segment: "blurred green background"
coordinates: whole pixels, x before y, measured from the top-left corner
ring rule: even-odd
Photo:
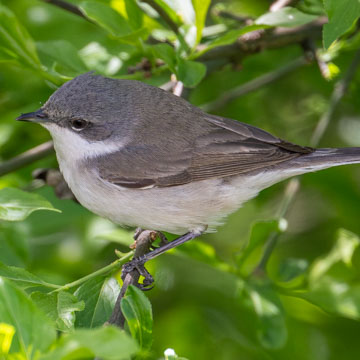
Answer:
[[[237,260],[249,237],[251,226],[261,220],[273,220],[280,206],[286,184],[280,183],[266,190],[229,217],[217,233],[208,234],[172,253],[165,255],[147,265],[156,280],[156,287],[146,294],[152,303],[154,320],[152,358],[161,358],[165,349],[174,348],[177,354],[189,359],[297,359],[301,360],[356,359],[360,351],[359,335],[360,331],[360,252],[356,235],[338,233],[341,228],[360,235],[359,207],[360,199],[360,166],[351,165],[306,175],[301,178],[301,187],[289,209],[287,230],[281,234],[267,266],[268,275],[252,276],[245,272],[227,271],[227,267],[236,268]],[[113,261],[115,247],[124,252],[131,241],[132,229],[117,229],[115,225],[92,214],[73,201],[57,199],[51,187],[45,186],[35,189],[63,213],[38,211],[23,222],[0,222],[0,262],[24,268],[48,281],[60,284],[77,279]],[[63,75],[60,82],[87,70],[95,69],[105,75],[116,77],[128,76],[128,68],[139,63],[144,56],[140,51],[111,37],[101,28],[79,17],[38,0],[1,0],[1,4],[11,10],[36,42],[41,62]],[[311,136],[319,119],[328,108],[329,100],[337,80],[342,77],[351,62],[357,47],[357,42],[333,55],[332,61],[340,71],[333,81],[324,79],[316,62],[299,68],[279,80],[241,97],[213,111],[218,115],[233,118],[262,128],[280,137],[302,145],[309,145]],[[0,160],[5,161],[51,138],[43,128],[13,121],[20,113],[37,110],[56,88],[39,73],[16,63],[0,62]],[[263,74],[277,69],[303,54],[302,46],[295,44],[278,49],[260,52],[247,57],[237,67],[229,62],[208,73],[196,87],[186,90],[183,95],[193,104],[201,106],[215,100],[225,92]],[[320,147],[360,146],[360,72],[357,72],[320,143]],[[214,10],[221,9],[244,16],[258,17],[269,9],[269,0],[213,1],[206,22],[206,27],[224,24],[230,29],[236,27],[236,22],[219,17]],[[9,186],[29,190],[35,187],[31,174],[34,169],[58,167],[53,155],[0,178],[0,189]],[[132,76],[155,85],[160,85],[170,80],[170,71],[155,72],[151,76],[138,73]],[[337,254],[341,253],[342,238],[355,238],[350,255],[335,259],[329,255],[335,244],[340,244]],[[76,50],[79,67],[66,66],[66,61],[76,61],[61,51],[65,40]],[[320,14],[323,10],[321,1],[300,1],[300,8]],[[315,279],[316,266],[329,265],[324,276]],[[149,19],[147,25],[165,32],[166,25]],[[259,259],[261,246],[249,260],[251,268]],[[119,10],[124,5],[119,1],[102,1]],[[59,42],[56,53],[52,44],[48,55],[47,44]],[[295,276],[285,275],[294,268]]]

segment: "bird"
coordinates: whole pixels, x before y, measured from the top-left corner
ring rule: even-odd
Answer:
[[[171,233],[179,235],[177,239],[159,247],[140,258],[132,260],[125,269],[125,274],[135,269],[145,276],[146,287],[154,280],[144,267],[145,262],[176,246],[215,229],[225,221],[226,217],[267,187],[294,176],[335,166],[360,162],[360,148],[315,148],[297,145],[279,138],[261,129],[239,121],[209,114],[192,105],[184,99],[158,88],[139,81],[108,78],[90,72],[75,77],[56,90],[39,110],[19,116],[17,120],[39,123],[50,132],[61,172],[76,198],[85,208],[120,225]]]

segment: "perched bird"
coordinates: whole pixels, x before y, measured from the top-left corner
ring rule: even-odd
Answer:
[[[144,262],[171,248],[195,237],[206,231],[212,231],[223,222],[225,217],[237,209],[246,201],[254,197],[263,189],[292,176],[340,165],[360,162],[360,148],[330,148],[316,149],[296,145],[278,138],[260,129],[241,122],[205,113],[181,98],[155,87],[137,81],[112,79],[90,74],[83,74],[66,83],[53,94],[41,109],[35,112],[22,115],[16,119],[40,123],[51,132],[61,172],[78,201],[89,210],[118,224],[174,233],[181,235],[178,239],[151,252],[139,261],[134,260],[128,270],[136,268],[142,272]]]

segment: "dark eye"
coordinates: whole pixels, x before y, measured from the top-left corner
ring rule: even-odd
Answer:
[[[81,119],[74,119],[70,121],[71,128],[76,131],[80,131],[87,127],[87,126],[89,122],[85,120]]]

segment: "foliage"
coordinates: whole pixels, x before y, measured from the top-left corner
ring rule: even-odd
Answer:
[[[206,235],[147,265],[156,280],[156,288],[147,296],[136,287],[129,287],[120,305],[126,321],[125,330],[103,325],[109,319],[120,291],[119,267],[133,255],[127,249],[132,240],[132,233],[93,215],[71,200],[59,200],[51,188],[31,178],[32,169],[57,167],[54,156],[49,156],[0,178],[0,359],[70,359],[183,359],[177,353],[191,359],[336,359],[353,359],[360,351],[357,334],[360,329],[360,225],[358,220],[360,171],[358,167],[345,167],[307,175],[302,179],[301,190],[284,218],[284,211],[279,211],[284,185],[280,184],[270,188],[229,218],[218,233]],[[342,78],[359,46],[358,20],[360,15],[359,1],[342,0],[304,0],[270,13],[268,1],[156,0],[152,1],[118,0],[71,1],[79,11],[77,15],[40,0],[1,0],[0,5],[0,97],[1,117],[0,128],[1,162],[9,159],[50,138],[46,131],[12,121],[22,112],[34,111],[57,87],[80,73],[91,71],[116,78],[136,79],[158,86],[175,79],[187,88],[184,94],[192,104],[201,106],[212,102],[241,84],[278,69],[303,53],[302,46],[276,44],[276,50],[246,48],[246,39],[276,32],[276,28],[294,29],[327,15],[329,19],[318,42],[317,58],[330,75],[323,79],[316,62],[300,68],[277,81],[214,110],[216,114],[241,120],[263,128],[291,141],[307,145],[320,116],[326,112],[335,83]],[[321,146],[359,146],[359,75],[355,75],[349,91],[329,127]],[[123,257],[114,261],[114,248],[124,252]],[[164,13],[159,15],[148,3],[155,3]],[[232,50],[240,37],[244,46]],[[270,253],[268,264],[262,260]],[[270,245],[277,243],[275,250]]]

